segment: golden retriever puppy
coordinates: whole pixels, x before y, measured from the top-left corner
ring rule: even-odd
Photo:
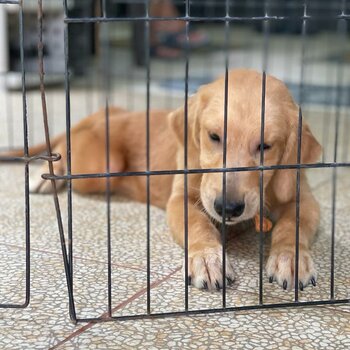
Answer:
[[[192,282],[196,287],[213,289],[222,286],[222,249],[220,235],[211,218],[221,223],[223,210],[222,187],[222,173],[206,173],[188,176],[189,272]],[[227,148],[226,167],[250,167],[260,165],[262,80],[262,75],[252,70],[234,70],[230,72],[228,81],[229,91],[227,117]],[[294,285],[296,215],[296,170],[265,170],[263,184],[265,205],[275,222],[272,234],[272,243],[266,271],[270,281],[274,280],[285,289],[290,288]],[[224,110],[224,79],[222,78],[201,88],[189,101],[188,124],[188,168],[217,168],[223,166]],[[264,139],[264,165],[293,164],[297,163],[298,108],[285,85],[280,80],[267,75],[266,80],[265,128]],[[226,173],[226,225],[233,225],[253,218],[260,210],[259,190],[259,171],[241,171]],[[310,283],[315,285],[317,276],[310,251],[310,244],[319,224],[319,207],[310,190],[304,171],[302,169],[300,177],[299,286],[302,289]],[[167,205],[167,214],[170,227],[174,237],[180,245],[184,245],[184,207],[184,179],[182,175],[176,175],[174,180],[170,198]],[[314,163],[320,158],[321,147],[304,122],[302,128],[301,163]],[[177,169],[183,168],[184,160],[184,109],[180,108],[169,115],[171,127],[178,137]],[[229,281],[233,279],[233,270],[227,258],[226,277]]]
[[[226,203],[223,203],[222,173],[188,174],[188,236],[189,274],[193,286],[210,290],[222,287],[224,277],[230,282],[234,280],[234,271],[228,257],[226,261],[226,276],[222,275],[222,245],[220,233],[213,222],[221,223],[224,212],[227,226],[253,219],[260,209],[259,184],[259,171],[238,171],[226,173]],[[250,167],[260,165],[262,80],[262,75],[256,71],[242,69],[230,71],[228,83],[229,89],[227,115],[227,167]],[[296,170],[264,170],[264,210],[268,211],[275,223],[272,233],[272,243],[266,269],[270,281],[274,280],[286,290],[294,285],[296,213]],[[224,77],[202,87],[188,102],[188,169],[222,168],[223,164],[224,116]],[[298,107],[294,102],[286,86],[277,78],[266,76],[265,132],[264,141],[264,165],[293,164],[297,161]],[[146,171],[146,146],[145,113],[127,111],[112,107],[109,112],[110,118],[110,172]],[[150,111],[150,170],[184,169],[184,107],[170,113],[166,111]],[[106,171],[105,124],[104,110],[83,120],[72,129],[71,138],[72,174],[97,173]],[[319,224],[319,207],[310,190],[303,169],[300,177],[299,285],[301,289],[311,283],[315,285],[317,276],[310,250],[310,245]],[[168,222],[175,241],[184,247],[184,175],[160,175],[150,177],[151,204],[166,209]],[[146,178],[142,176],[128,177],[114,177],[110,179],[111,190],[142,202],[146,201]],[[315,163],[320,156],[321,148],[304,121],[302,128],[301,163]],[[105,192],[107,179],[102,178],[73,180],[73,189],[82,193]],[[66,154],[65,135],[53,140],[54,151],[62,154],[62,160],[54,163],[55,173],[59,175],[66,173]],[[50,192],[51,184],[36,176],[30,184],[32,192]],[[46,150],[43,145],[32,148],[31,154]],[[48,172],[47,164],[39,173]]]

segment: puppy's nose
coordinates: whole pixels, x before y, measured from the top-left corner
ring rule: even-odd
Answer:
[[[229,219],[233,217],[237,217],[241,216],[244,211],[245,207],[245,206],[244,202],[232,202],[226,201],[225,211],[225,215],[227,219]],[[214,208],[218,215],[223,216],[224,211],[223,206],[223,200],[221,196],[220,198],[216,198],[214,202]]]

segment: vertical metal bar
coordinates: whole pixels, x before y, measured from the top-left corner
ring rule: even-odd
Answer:
[[[13,146],[13,123],[12,108],[10,108],[10,104],[12,100],[11,94],[6,93],[7,81],[7,73],[9,69],[9,58],[7,54],[2,54],[0,57],[0,91],[4,90],[4,99],[5,111],[7,130],[7,145],[10,150]],[[0,21],[1,25],[0,38],[0,52],[4,53],[8,51],[8,30],[7,11],[4,5],[0,5]],[[21,27],[20,29],[19,40],[21,40]],[[22,2],[20,6],[23,6]],[[19,13],[19,17],[21,16]]]
[[[109,110],[110,88],[110,79],[111,75],[110,62],[110,57],[108,29],[108,23],[102,23],[101,31],[101,35],[103,63],[103,67],[105,102],[105,141],[106,163],[106,173],[110,175],[110,145]],[[111,179],[108,175],[106,178],[106,208],[107,230],[107,276],[108,310],[108,316],[112,318],[112,270],[111,251],[112,247],[111,242],[111,194],[110,183]],[[105,1],[104,3],[104,15],[105,13]]]
[[[134,68],[131,64],[127,69],[124,79],[128,80],[127,81],[126,96],[126,108],[129,110],[134,110],[135,100],[135,77]]]
[[[211,4],[212,4],[211,0],[205,0],[204,9],[204,15],[205,17],[209,17],[211,14]]]
[[[302,126],[302,107],[304,91],[303,92],[304,83],[305,53],[306,45],[307,23],[306,19],[307,15],[307,1],[304,1],[304,18],[302,24],[302,28],[301,59],[300,82],[299,89],[299,109],[298,122],[297,145],[297,158],[296,160],[297,164],[301,164]],[[295,221],[296,225],[295,230],[295,256],[294,279],[294,300],[296,303],[299,299],[299,287],[303,290],[303,286],[299,285],[299,253],[300,231],[300,179],[301,171],[299,167],[296,171],[296,216]]]
[[[263,185],[264,181],[264,174],[262,169],[259,175],[259,185],[260,203],[260,207],[259,211],[260,217],[259,227],[260,231],[259,236],[259,304],[263,304],[263,269],[264,247],[263,219],[264,217],[264,189]],[[264,67],[262,78],[262,90],[261,113],[261,127],[260,136],[261,140],[260,149],[260,165],[263,166],[264,164],[264,143],[265,121],[265,112],[266,90],[266,73]]]
[[[269,37],[269,23],[267,19],[263,23],[263,33],[264,37],[263,46],[263,59],[262,68],[263,72],[262,77],[262,90],[261,113],[260,146],[260,165],[263,166],[264,164],[264,143],[265,121],[265,114],[266,92],[266,73],[268,61]],[[260,229],[259,236],[259,304],[263,304],[263,271],[264,249],[264,236],[263,229],[264,207],[264,170],[262,169],[259,174],[259,206],[260,204],[259,212],[260,216],[259,229]],[[265,17],[268,17],[268,5],[266,0],[264,4],[265,13]]]
[[[71,136],[70,131],[71,127],[70,104],[70,88],[69,65],[69,24],[65,21],[64,34],[64,44],[65,66],[65,89],[66,111],[66,143],[67,151],[66,149],[67,163],[67,172],[68,178],[71,174]],[[70,281],[68,282],[71,295],[70,310],[71,315],[75,315],[75,312],[73,298],[74,285],[73,284],[73,241],[72,218],[72,181],[69,177],[67,180],[67,192],[68,226],[68,255],[69,277]],[[63,0],[64,14],[65,18],[69,17],[68,16],[68,9],[67,0]]]
[[[186,37],[185,58],[185,88],[184,121],[184,183],[184,243],[185,252],[184,250],[185,278],[185,311],[189,311],[189,301],[188,294],[189,290],[188,271],[188,175],[186,172],[188,169],[188,90],[189,68],[189,56],[190,52],[189,39],[189,29],[190,23],[188,19],[190,12],[190,5],[189,0],[184,0],[186,1],[185,16],[186,20],[185,33]]]
[[[323,113],[323,120],[324,118],[323,125],[322,136],[321,140],[323,149],[322,156],[322,162],[326,162],[327,160],[329,137],[331,130],[329,127],[328,121],[331,119],[331,113],[333,113],[333,107],[332,110],[327,111],[326,109]],[[326,74],[326,81],[330,81],[331,83],[333,76],[333,67],[329,65]],[[329,53],[332,52],[331,45],[332,44],[330,39],[328,39],[327,42],[327,46],[330,47],[329,52]],[[330,104],[330,108],[334,102],[335,105],[336,101],[331,101]]]
[[[55,94],[50,94],[50,92],[47,96],[48,101],[48,105],[51,106],[50,109],[49,114],[55,115],[54,105],[55,97],[54,99]],[[54,118],[51,118],[49,121],[49,125],[50,129],[54,135],[55,131],[55,122]],[[35,139],[33,136],[33,140]]]
[[[136,51],[134,47],[132,47],[131,52],[134,57],[134,61],[129,64],[124,76],[123,77],[126,81],[127,79],[126,96],[126,107],[129,111],[134,109],[134,98],[135,94],[134,90],[134,81],[135,83],[134,74],[134,66],[136,59],[135,55],[137,55]],[[135,5],[131,4],[131,5],[127,7],[127,17],[131,17],[136,14],[135,13],[135,8],[138,9],[140,5]],[[131,23],[133,33],[132,38],[133,41],[136,42],[136,34],[138,31],[136,23]]]
[[[175,75],[174,74],[174,66],[171,61],[167,61],[165,65],[164,66],[164,72],[169,80],[173,80]],[[168,109],[172,109],[172,104],[174,96],[174,91],[172,88],[167,94],[167,95],[165,99],[165,104],[164,108]]]
[[[106,200],[107,208],[106,206],[107,214],[107,251],[108,259],[107,257],[108,267],[108,316],[112,318],[112,280],[111,257],[111,207],[110,209],[111,203],[110,178],[111,177],[106,177]],[[108,95],[106,96],[105,117],[105,132],[106,146],[105,144],[106,152],[106,173],[110,175],[110,143],[109,120],[109,112]]]
[[[65,64],[65,82],[66,104],[66,143],[67,151],[66,149],[67,163],[67,175],[70,176],[71,174],[71,135],[70,131],[71,127],[70,102],[70,93],[69,52],[69,36],[68,23],[65,23],[64,34],[64,42]],[[67,180],[67,195],[68,217],[68,253],[70,269],[70,273],[72,286],[73,289],[73,252],[72,215],[72,181],[69,177]],[[67,4],[67,0],[64,0],[64,10],[66,18],[68,9]]]
[[[145,47],[146,75],[146,138],[146,171],[149,172],[150,170],[150,24],[147,19],[145,22]],[[151,230],[150,225],[150,175],[147,175],[146,181],[147,201],[147,314],[151,314],[151,291],[150,293],[151,285],[150,287],[151,281],[151,239],[150,234]],[[149,0],[146,0],[145,4],[145,8],[146,18],[149,19]]]
[[[30,300],[30,211],[29,188],[29,166],[27,162],[25,165],[25,240],[26,252],[25,267],[26,271],[25,276],[25,301],[23,307],[25,307],[29,304]],[[23,3],[21,0],[20,5],[19,21],[20,41],[20,59],[21,63],[22,85],[22,97],[23,119],[23,136],[24,154],[27,158],[29,156],[28,141],[28,125],[27,110],[26,87],[25,73],[24,62],[24,32],[23,23],[24,19],[23,10]]]
[[[348,111],[344,111],[344,121],[343,134],[343,138],[342,157],[342,162],[344,162],[344,163],[348,161],[349,146],[350,142],[348,135],[350,127],[350,115]]]
[[[107,11],[106,0],[102,0],[102,17],[105,18],[107,17]]]
[[[296,216],[295,247],[295,266],[294,271],[295,269],[294,278],[294,299],[297,303],[299,296],[299,239],[300,233],[299,235],[300,229],[300,169],[296,169]],[[301,164],[301,152],[302,130],[302,111],[300,106],[299,109],[298,125],[297,148],[297,164]]]
[[[227,165],[227,130],[228,108],[228,82],[229,77],[228,73],[229,65],[228,51],[229,41],[229,36],[230,22],[227,20],[225,22],[225,75],[224,98],[224,117],[223,150],[223,168],[226,169]],[[222,172],[222,196],[223,200],[222,221],[222,228],[221,232],[222,238],[222,273],[223,277],[222,284],[222,307],[226,309],[226,204],[227,198],[226,182],[227,178],[226,176],[226,172]],[[226,0],[225,5],[225,14],[227,19],[229,17],[229,10],[230,6],[228,0]]]
[[[85,99],[86,103],[85,104],[86,109],[85,113],[86,115],[90,115],[92,113],[93,109],[93,95],[94,84],[93,86],[94,78],[93,80],[94,72],[95,68],[93,67],[90,72],[87,78],[86,79],[86,83],[84,87]]]
[[[75,323],[77,320],[75,310],[74,300],[71,279],[68,257],[66,246],[63,226],[62,219],[55,180],[51,180],[51,183],[53,191],[54,201],[59,233],[62,252],[65,271],[68,292],[69,300],[69,305],[70,317]],[[45,137],[48,156],[52,156],[50,141],[48,121],[46,102],[45,94],[44,79],[44,66],[42,32],[43,11],[42,10],[42,0],[38,0],[38,11],[39,33],[38,54],[39,64],[40,86],[42,104],[43,120],[45,133]],[[49,161],[48,163],[50,175],[54,175],[52,161]]]
[[[330,297],[333,301],[335,297],[335,277],[334,279],[335,271],[335,235],[336,213],[337,182],[337,168],[334,166],[332,174],[332,215],[331,238],[331,270],[330,293]],[[342,99],[343,71],[342,57],[345,52],[345,45],[341,45],[342,48],[338,58],[337,77],[337,84],[335,124],[335,136],[334,145],[333,162],[337,164],[338,158],[338,144],[339,136],[340,114]],[[347,39],[347,20],[339,19],[337,28],[338,36],[344,43]],[[346,1],[342,0],[341,10],[343,15],[345,14],[346,5]]]
[[[1,5],[1,2],[0,4],[0,21],[1,25],[0,38],[0,52],[4,52],[3,53],[7,52],[8,48],[8,24],[7,17],[8,19],[7,11],[6,7]],[[0,89],[5,89],[6,87],[6,75],[9,70],[9,59],[8,55],[4,54],[0,56]],[[22,2],[19,6],[23,6]]]

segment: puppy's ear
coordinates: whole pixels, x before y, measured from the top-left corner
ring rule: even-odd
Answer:
[[[302,143],[301,158],[301,162],[306,164],[309,163],[316,163],[319,159],[321,157],[322,151],[322,147],[316,139],[312,133],[309,126],[304,122],[303,121],[302,136]]]
[[[289,169],[287,170],[277,170],[274,176],[273,188],[277,198],[280,202],[285,203],[294,199],[296,195],[296,169]],[[290,122],[290,133],[286,142],[283,155],[281,159],[280,164],[286,165],[297,164],[298,144],[298,110],[293,108],[289,113],[288,117]],[[322,148],[312,133],[308,125],[303,120],[302,124],[301,145],[301,164],[316,163],[319,159],[322,152]]]
[[[192,96],[188,99],[187,120],[187,124],[188,146],[191,147],[192,145],[199,150],[200,136],[200,115],[206,105],[207,99],[201,88],[196,94]],[[178,142],[182,145],[184,145],[184,141],[185,115],[185,105],[168,114],[169,122],[171,128],[175,134]]]

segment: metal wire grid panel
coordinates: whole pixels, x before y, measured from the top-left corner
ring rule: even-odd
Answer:
[[[25,182],[24,195],[25,208],[24,217],[24,224],[25,228],[23,237],[25,246],[25,282],[24,299],[23,303],[13,302],[8,301],[0,304],[0,308],[24,308],[28,306],[30,299],[30,220],[29,185],[29,162],[34,159],[29,157],[28,144],[28,123],[27,112],[26,89],[25,82],[24,59],[23,40],[24,36],[23,31],[23,9],[21,1],[13,0],[0,0],[0,6],[3,6],[7,4],[18,5],[19,9],[18,19],[19,21],[19,30],[20,54],[22,81],[22,93],[23,115],[23,148],[24,156],[19,159],[5,159],[9,161],[16,161],[20,160],[24,162],[24,184]],[[0,295],[0,302],[7,299],[6,296]],[[0,79],[4,79],[3,75]]]
[[[225,14],[218,16],[192,16],[191,11],[191,1],[184,1],[184,14],[173,18],[152,17],[149,13],[149,1],[140,2],[144,8],[144,14],[140,16],[126,17],[108,17],[108,1],[101,1],[102,14],[97,17],[85,17],[81,18],[69,16],[67,0],[63,1],[65,16],[65,33],[64,37],[65,55],[66,128],[67,152],[67,174],[62,176],[54,174],[52,164],[59,156],[51,153],[44,85],[43,47],[42,38],[42,1],[38,0],[40,32],[39,55],[42,104],[48,155],[40,158],[49,161],[50,174],[43,174],[44,178],[51,181],[54,189],[54,198],[69,297],[71,319],[75,322],[84,322],[91,321],[98,322],[122,319],[149,318],[242,310],[344,303],[349,303],[350,299],[336,299],[334,291],[334,250],[335,240],[337,167],[348,167],[350,163],[338,161],[337,148],[339,129],[342,69],[340,64],[338,69],[336,131],[333,161],[313,164],[301,164],[302,110],[299,110],[298,145],[297,164],[265,166],[263,154],[265,111],[266,76],[269,48],[270,23],[283,23],[288,20],[300,22],[302,49],[303,53],[306,45],[305,40],[308,24],[318,18],[309,14],[307,1],[302,3],[303,13],[297,16],[276,16],[270,14],[269,1],[265,2],[264,14],[256,16],[236,16],[232,10],[233,1],[225,0]],[[105,78],[106,160],[106,169],[105,173],[83,174],[73,174],[71,170],[71,150],[70,79],[68,46],[69,42],[68,27],[75,23],[102,23],[120,21],[140,22],[144,24],[144,31],[146,75],[146,103],[147,111],[145,120],[147,161],[146,171],[110,173],[109,149],[110,145],[109,135],[110,63],[108,59],[109,42],[102,43],[105,56],[104,73]],[[222,292],[222,307],[196,310],[191,309],[189,303],[188,258],[188,176],[192,174],[222,173],[223,198],[226,202],[226,173],[256,170],[260,175],[260,210],[259,299],[259,303],[255,305],[228,307],[226,301],[226,282],[224,278]],[[262,188],[264,171],[275,169],[295,169],[297,176],[296,197],[296,258],[299,254],[299,225],[300,171],[307,168],[331,168],[333,172],[332,181],[332,213],[331,278],[329,299],[304,302],[299,300],[298,278],[299,258],[295,259],[295,279],[294,302],[265,303],[263,288],[264,283],[263,268],[264,241],[262,227],[264,194]],[[188,44],[190,25],[195,22],[221,22],[225,31],[225,70],[223,164],[223,168],[207,169],[188,169],[188,109],[190,48]],[[184,160],[183,169],[171,169],[164,171],[150,171],[150,131],[149,127],[151,70],[150,59],[150,22],[163,20],[181,21],[186,22],[185,73],[184,109],[185,113],[184,130]],[[147,180],[147,313],[125,316],[113,316],[112,290],[113,286],[111,268],[112,264],[111,249],[111,207],[110,178],[127,176],[144,176]],[[227,105],[229,90],[228,81],[229,63],[228,44],[230,26],[236,22],[251,22],[262,23],[264,35],[261,98],[261,144],[260,165],[255,167],[246,167],[230,168],[226,167],[227,143]],[[74,239],[73,231],[72,180],[86,178],[106,178],[107,254],[108,268],[106,314],[96,318],[79,317],[76,312],[74,293],[73,245]],[[184,175],[184,225],[185,259],[184,300],[183,311],[171,312],[153,313],[151,296],[150,221],[150,178],[155,176],[174,175],[177,174]],[[68,202],[68,241],[65,237],[64,227],[55,182],[57,180],[66,180],[68,184],[67,198]],[[342,1],[334,18],[338,23],[338,34],[345,39],[347,34],[347,23],[349,16],[346,11],[346,1]],[[223,276],[225,274],[226,228],[223,224],[222,231]],[[303,101],[303,64],[301,64],[299,98],[300,106]],[[28,254],[28,283],[27,288],[29,301],[29,226],[26,234]],[[25,134],[25,154],[26,170],[29,162],[27,138]],[[28,197],[28,179],[26,174],[26,201]],[[14,1],[2,1],[1,3],[21,3]],[[26,125],[26,112],[24,106],[24,125]],[[25,88],[23,84],[23,97],[25,103]],[[27,218],[29,224],[29,201]]]
[[[24,265],[24,282],[23,291],[21,291],[22,277],[19,282],[16,274],[9,276],[6,273],[6,278],[0,282],[5,284],[10,280],[16,287],[15,301],[11,302],[8,296],[0,294],[0,308],[25,308],[29,305],[30,299],[30,286],[31,274],[30,251],[31,244],[30,237],[30,196],[29,185],[30,163],[34,161],[42,160],[46,161],[50,160],[54,161],[60,159],[59,155],[53,156],[39,155],[29,156],[29,134],[27,92],[25,64],[24,39],[24,2],[20,0],[0,0],[0,6],[12,5],[13,13],[18,13],[18,35],[21,82],[22,126],[23,128],[23,156],[14,157],[5,155],[0,157],[0,161],[17,163],[20,162],[24,164],[24,207],[23,219],[24,230],[23,239],[25,252]],[[6,118],[8,142],[1,146],[1,153],[18,147],[18,137],[14,140],[14,133],[20,133],[20,128],[15,130],[12,119],[13,115],[12,106],[7,105],[6,112]],[[7,83],[7,72],[0,72],[0,79]],[[18,302],[19,298],[23,298],[23,302]],[[5,94],[5,98],[11,98]],[[6,299],[6,303],[1,301]],[[7,55],[3,51],[2,54]]]
[[[225,2],[225,15],[214,17],[197,17],[191,15],[191,1],[184,1],[185,11],[183,16],[171,18],[161,18],[149,16],[149,1],[144,2],[144,15],[137,17],[107,17],[107,2],[102,0],[102,13],[100,17],[76,18],[68,16],[67,2],[65,0],[65,21],[66,76],[67,150],[68,170],[66,175],[58,176],[52,173],[42,176],[49,180],[68,180],[68,246],[65,245],[60,214],[58,210],[61,241],[68,287],[71,319],[77,322],[83,322],[92,321],[96,322],[123,319],[150,318],[240,310],[317,305],[328,304],[349,303],[349,299],[336,299],[334,292],[334,244],[336,197],[337,168],[350,166],[348,162],[338,162],[337,147],[339,128],[339,112],[336,118],[336,132],[334,157],[333,162],[312,164],[301,164],[302,112],[300,107],[299,114],[297,164],[265,166],[263,154],[265,109],[266,75],[269,45],[269,26],[270,22],[290,20],[287,16],[270,16],[268,2],[265,3],[264,15],[260,16],[239,17],[230,14],[230,1]],[[170,169],[166,171],[151,171],[149,154],[150,150],[150,131],[149,127],[151,70],[149,49],[145,54],[146,72],[146,102],[147,110],[145,123],[147,160],[146,170],[142,172],[126,172],[114,173],[110,172],[109,148],[109,117],[108,113],[109,89],[109,73],[110,65],[107,59],[105,66],[105,92],[106,104],[105,108],[106,128],[105,132],[107,163],[106,173],[84,174],[71,174],[70,143],[70,83],[68,65],[69,58],[68,47],[68,26],[73,23],[91,23],[121,21],[142,21],[144,25],[144,40],[146,48],[150,48],[150,22],[157,20],[170,20],[186,22],[186,39],[189,43],[189,30],[191,23],[212,21],[221,22],[225,28],[226,53],[225,58],[225,82],[223,167],[214,169],[188,169],[188,88],[190,53],[189,45],[186,45],[184,107],[185,114],[184,129],[184,160],[183,169]],[[231,307],[226,306],[226,282],[223,278],[222,299],[222,307],[213,309],[193,310],[189,308],[188,251],[188,175],[193,174],[200,174],[217,172],[223,174],[223,200],[226,201],[226,174],[239,171],[258,171],[260,175],[260,244],[259,285],[259,303],[255,305]],[[263,23],[264,41],[264,54],[262,70],[263,77],[261,91],[262,96],[261,113],[261,144],[260,165],[255,167],[226,168],[227,123],[228,79],[229,64],[228,49],[229,28],[231,24],[237,21],[255,21]],[[147,313],[127,316],[113,316],[112,297],[112,282],[111,266],[112,262],[111,251],[110,178],[125,176],[145,176],[147,180]],[[72,206],[72,180],[84,178],[106,178],[107,233],[108,277],[107,283],[108,297],[106,304],[107,314],[97,318],[87,318],[77,316],[74,302],[73,283],[73,268],[72,257],[73,253]],[[184,175],[184,240],[185,244],[184,257],[185,283],[183,311],[152,313],[151,287],[150,234],[150,177],[179,174]],[[263,192],[262,188],[264,171],[272,169],[295,169],[297,176],[296,197],[296,245],[294,302],[282,303],[265,303],[263,291],[263,260],[264,242],[262,229],[263,207]],[[299,264],[299,259],[300,171],[306,168],[333,168],[333,182],[332,208],[331,281],[328,299],[303,302],[299,300],[298,278]],[[334,18],[338,21],[338,34],[345,39],[347,30],[347,21],[349,17],[346,13],[346,4],[343,0],[338,13]],[[303,15],[293,18],[301,22],[301,38],[304,52],[306,31],[309,21],[315,19],[308,12],[307,2],[303,2]],[[226,229],[224,224],[222,228],[222,243],[223,275],[225,276]],[[339,111],[341,87],[341,68],[338,68],[338,97],[337,104]],[[300,106],[302,105],[303,93],[303,70],[301,70]],[[108,42],[103,49],[108,50]]]

